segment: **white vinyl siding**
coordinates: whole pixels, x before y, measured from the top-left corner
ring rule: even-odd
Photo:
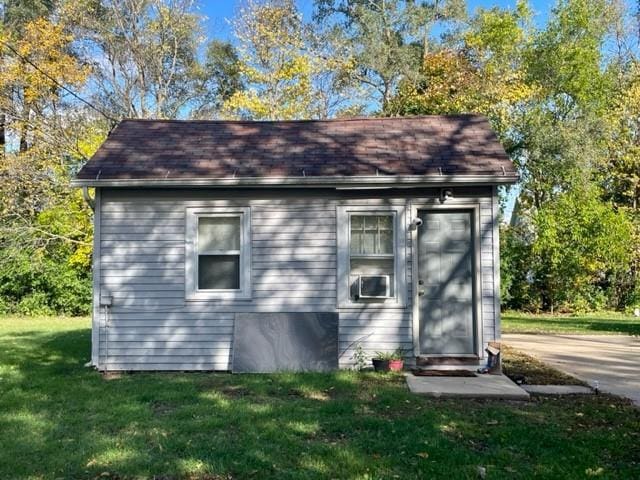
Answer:
[[[352,351],[359,342],[366,352],[391,351],[399,347],[410,350],[413,342],[412,326],[411,233],[408,229],[411,202],[424,203],[425,198],[437,201],[437,193],[416,192],[415,198],[394,197],[392,192],[373,192],[371,198],[363,199],[361,193],[276,189],[268,191],[196,189],[99,189],[96,223],[95,298],[110,296],[114,299],[107,320],[102,309],[94,308],[95,364],[103,370],[231,370],[235,313],[242,312],[338,312],[340,316],[339,333],[340,367],[352,366]],[[223,211],[248,212],[251,226],[247,231],[251,299],[222,298],[199,301],[186,301],[187,269],[187,209],[216,213]],[[349,244],[343,250],[338,243],[349,236],[349,226],[340,219],[341,210],[389,213],[395,210],[400,227],[396,232],[396,245],[403,253],[406,306],[383,303],[339,303],[340,252],[346,252],[348,266]],[[468,200],[480,203],[482,298],[482,316],[485,343],[496,336],[494,319],[496,314],[494,273],[496,269],[491,189],[469,191]],[[458,198],[465,196],[453,189]]]

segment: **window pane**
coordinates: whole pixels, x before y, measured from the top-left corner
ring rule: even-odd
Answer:
[[[379,251],[376,253],[385,254],[393,254],[393,232],[390,230],[380,230],[380,236]]]
[[[362,249],[361,254],[375,254],[375,249],[377,232],[374,230],[367,230],[363,235]]]
[[[361,231],[352,231],[351,236],[351,244],[350,249],[351,253],[356,254],[362,253],[362,236],[363,236]]]
[[[392,216],[386,215],[384,216],[379,216],[378,218],[379,222],[379,226],[381,230],[392,230]]]
[[[352,254],[368,255],[383,254],[393,254],[393,217],[390,215],[351,215],[351,241],[350,250]]]
[[[235,250],[240,250],[240,218],[236,216],[219,216],[217,217],[199,217],[198,226],[198,251],[202,252],[220,250],[218,251]]]
[[[240,289],[240,257],[237,255],[198,255],[198,289],[204,290],[213,289]]]
[[[357,215],[352,215],[350,218],[351,225],[350,227],[351,233],[351,237],[350,252],[354,254],[358,254],[362,253],[362,248],[363,234],[362,236],[364,217]]]
[[[394,260],[390,258],[360,258],[356,259],[351,259],[350,266],[352,275],[372,275],[385,274],[390,275],[394,273]]]
[[[365,216],[364,219],[365,229],[377,231],[378,227],[378,216]]]

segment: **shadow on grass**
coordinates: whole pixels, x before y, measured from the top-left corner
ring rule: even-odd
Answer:
[[[376,437],[384,433],[385,416],[365,418],[361,424],[339,421],[342,416],[355,414],[358,399],[374,399],[367,391],[379,387],[379,401],[385,401],[385,388],[404,395],[400,378],[357,377],[349,374],[316,374],[245,375],[181,373],[133,374],[105,382],[98,373],[83,367],[89,351],[89,329],[51,334],[34,331],[7,334],[1,338],[2,394],[0,398],[0,478],[61,474],[66,477],[125,475],[171,475],[175,476],[217,474],[283,477],[290,471],[306,472],[308,476],[320,478],[332,472],[366,472],[369,467],[363,447],[376,445]],[[351,443],[352,428],[368,429],[382,427],[365,444]]]
[[[528,405],[497,402],[428,400],[408,394],[402,376],[348,373],[316,374],[239,375],[196,373],[131,374],[107,381],[94,371],[83,367],[90,352],[90,331],[86,329],[52,333],[33,331],[0,336],[0,478],[138,478],[368,478],[445,478],[474,478],[478,465],[486,465],[493,478],[527,478],[526,471],[540,471],[565,478],[580,478],[591,465],[600,464],[634,478],[639,467],[626,457],[639,438],[634,437],[640,417],[625,404],[603,399],[579,404],[583,417],[576,417],[575,409],[565,404],[541,400]],[[590,413],[604,424],[582,431],[577,422],[589,423]],[[514,463],[523,471],[513,473]],[[567,463],[566,456],[580,460]]]

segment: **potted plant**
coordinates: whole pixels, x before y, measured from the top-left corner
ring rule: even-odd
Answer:
[[[395,371],[401,371],[404,366],[404,360],[405,352],[403,349],[399,348],[392,352],[376,352],[375,356],[372,359],[374,370],[378,372]]]

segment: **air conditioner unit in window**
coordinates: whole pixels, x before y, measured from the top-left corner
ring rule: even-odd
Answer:
[[[390,298],[390,279],[389,275],[360,275],[358,279],[358,292],[359,298]]]

